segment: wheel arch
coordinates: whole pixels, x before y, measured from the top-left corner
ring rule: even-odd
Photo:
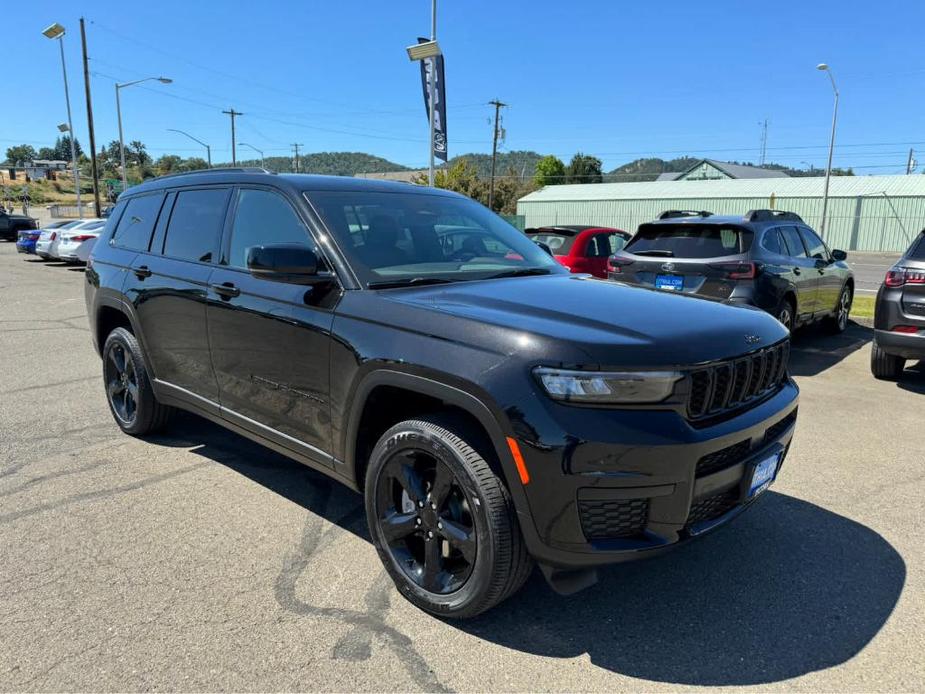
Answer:
[[[150,375],[154,376],[143,334],[140,329],[140,323],[134,309],[131,305],[117,297],[104,296],[100,298],[94,315],[93,336],[98,354],[102,355],[103,346],[107,337],[112,330],[118,327],[125,327],[131,332],[140,345],[146,369]]]

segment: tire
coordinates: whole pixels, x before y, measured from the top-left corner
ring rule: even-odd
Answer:
[[[775,310],[774,316],[780,323],[786,327],[789,333],[793,333],[795,322],[795,306],[793,300],[788,297],[783,297]]]
[[[875,341],[872,343],[871,358],[871,370],[874,377],[881,380],[897,380],[901,375],[905,367],[905,359],[886,353]]]
[[[107,402],[114,419],[123,432],[135,436],[141,436],[161,431],[167,424],[174,409],[158,402],[152,388],[140,347],[134,335],[124,328],[116,328],[108,335],[103,348],[103,375]]]
[[[851,308],[853,300],[853,290],[846,284],[840,294],[835,309],[835,315],[825,318],[824,325],[828,333],[837,334],[844,332],[847,327]]]
[[[470,618],[487,611],[517,591],[530,575],[534,562],[527,553],[511,498],[501,477],[471,443],[481,438],[469,430],[464,421],[448,416],[439,415],[401,422],[384,433],[371,453],[365,484],[365,505],[372,542],[399,592],[419,608],[442,618]],[[429,561],[435,562],[433,572],[427,569]]]

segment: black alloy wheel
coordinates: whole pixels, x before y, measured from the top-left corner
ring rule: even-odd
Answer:
[[[135,419],[138,409],[138,378],[132,360],[123,344],[115,343],[109,351],[105,365],[105,376],[107,397],[114,413],[127,426],[131,426]]]
[[[428,592],[445,595],[458,590],[471,575],[478,551],[477,535],[469,499],[447,465],[424,451],[405,450],[397,453],[388,460],[379,478],[376,505],[378,522],[388,550],[395,562],[413,582]]]
[[[125,328],[116,328],[108,335],[103,348],[103,375],[107,401],[116,422],[123,432],[133,435],[142,435],[155,432],[165,427],[174,409],[159,403],[154,394],[147,372],[140,345],[133,334]]]

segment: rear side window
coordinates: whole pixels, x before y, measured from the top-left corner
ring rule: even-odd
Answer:
[[[202,189],[182,191],[178,193],[168,224],[163,255],[179,259],[201,262],[211,262],[218,246],[224,221],[229,189]]]
[[[626,246],[627,251],[636,254],[664,257],[695,258],[709,258],[738,254],[747,251],[751,243],[751,232],[731,226],[694,224],[660,225],[642,225],[636,235]]]
[[[828,259],[829,255],[828,251],[824,243],[814,232],[807,228],[801,227],[799,230],[808,249],[808,253],[810,257],[824,260]]]
[[[239,194],[233,222],[228,262],[233,267],[246,268],[246,254],[249,247],[267,244],[296,243],[308,246],[317,252],[316,247],[304,225],[289,203],[282,196],[269,191],[257,189],[242,189]]]
[[[162,193],[135,197],[129,200],[114,232],[112,244],[116,246],[138,251],[147,251],[149,246],[151,237],[164,197]]]
[[[770,229],[765,232],[760,245],[766,250],[772,253],[780,255],[786,255],[777,229]]]
[[[907,256],[909,259],[918,260],[925,260],[925,233],[922,233],[917,242],[913,243],[912,247],[911,247]]]
[[[786,226],[779,228],[784,241],[788,255],[794,257],[807,257],[806,251],[804,247],[797,228],[793,226]]]

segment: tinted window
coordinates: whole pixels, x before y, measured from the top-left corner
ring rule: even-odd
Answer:
[[[266,190],[244,189],[239,192],[232,228],[228,264],[237,267],[246,268],[246,256],[248,248],[259,245],[285,243],[300,243],[316,249],[308,231],[290,204],[280,195]]]
[[[610,248],[610,254],[613,254],[625,247],[628,242],[625,236],[618,234],[611,234],[608,239]]]
[[[177,196],[167,229],[164,250],[164,255],[180,259],[204,262],[211,262],[219,241],[224,220],[228,189],[209,189],[181,191]]]
[[[785,226],[780,228],[780,231],[784,241],[788,255],[795,257],[806,257],[806,252],[796,227],[792,226]]]
[[[128,201],[113,236],[113,245],[139,251],[147,251],[151,236],[163,199],[163,194],[158,194],[135,197]]]
[[[925,260],[925,234],[922,234],[918,242],[913,244],[907,256],[908,258],[918,260]]]
[[[810,257],[826,260],[829,258],[829,253],[823,241],[811,230],[802,226],[799,230],[803,238]]]
[[[449,281],[460,281],[482,279],[512,272],[567,273],[556,261],[534,244],[522,233],[482,206],[464,197],[418,192],[410,185],[407,192],[339,191],[313,191],[306,194],[361,281],[368,283],[405,281],[419,278]],[[458,248],[455,239],[446,239],[451,232],[462,233]]]
[[[614,253],[616,249],[612,249],[611,241],[615,234],[595,234],[589,241],[586,247],[586,257],[607,257]]]
[[[763,236],[761,244],[764,249],[772,253],[786,255],[786,253],[782,247],[782,243],[777,229],[769,229]]]
[[[528,234],[529,238],[534,241],[546,244],[555,255],[567,255],[570,251],[572,245],[576,237],[575,235],[568,235],[545,232]]]
[[[744,252],[749,248],[751,234],[737,227],[699,224],[687,224],[669,225],[659,224],[657,225],[642,225],[636,235],[626,246],[627,251],[636,254],[664,257],[695,258],[706,258],[726,256]]]

